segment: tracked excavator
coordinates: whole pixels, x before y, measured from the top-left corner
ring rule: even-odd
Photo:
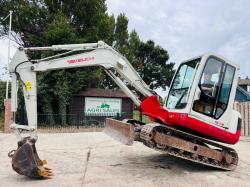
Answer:
[[[148,147],[167,154],[176,157],[223,170],[232,170],[236,168],[238,161],[238,153],[233,149],[224,144],[234,144],[238,142],[240,136],[241,122],[241,117],[239,113],[233,109],[233,105],[238,78],[239,67],[225,58],[212,53],[208,53],[183,62],[179,65],[171,84],[168,95],[164,104],[160,103],[158,95],[145,83],[126,58],[110,46],[101,41],[97,43],[76,44],[68,45],[55,45],[48,47],[43,47],[19,48],[15,54],[10,64],[9,69],[11,77],[11,109],[14,114],[12,127],[18,139],[18,148],[8,154],[12,159],[12,168],[19,174],[33,178],[43,179],[49,178],[53,175],[52,170],[46,167],[47,161],[39,158],[35,145],[37,138],[37,86],[36,73],[52,70],[98,66],[103,68],[104,70],[125,94],[129,96],[136,106],[138,106],[142,114],[148,116],[152,122],[147,124],[133,119],[125,119],[121,121],[115,119],[107,118],[104,132],[119,141],[127,145],[132,145],[134,141],[139,141]],[[19,84],[22,84],[27,115],[28,124],[16,124],[15,119],[15,114],[17,111],[17,93]],[[40,59],[29,59],[27,55],[28,51],[43,51],[41,50],[57,51],[56,55]]]

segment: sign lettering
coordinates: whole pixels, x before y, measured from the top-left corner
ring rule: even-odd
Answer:
[[[114,116],[118,114],[121,114],[121,99],[113,98],[104,98],[90,97],[86,97],[85,100],[85,115],[92,116],[90,115],[99,116]]]

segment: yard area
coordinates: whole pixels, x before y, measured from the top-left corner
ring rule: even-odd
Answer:
[[[137,142],[132,146],[126,146],[119,143],[110,138],[102,132],[82,132],[80,133],[59,133],[55,134],[49,133],[40,133],[37,145],[38,153],[42,159],[48,159],[48,166],[53,169],[55,176],[49,180],[32,180],[17,174],[12,170],[10,160],[7,155],[9,151],[16,148],[16,139],[14,134],[6,134],[0,133],[0,146],[1,150],[0,155],[0,176],[1,186],[6,186],[17,187],[15,186],[38,187],[42,186],[51,187],[60,186],[68,187],[72,186],[76,187],[87,186],[152,186],[225,186],[250,186],[250,154],[249,150],[250,144],[250,138],[242,138],[237,145],[233,146],[237,151],[240,157],[239,164],[236,170],[228,172],[210,168],[174,158],[150,149]]]

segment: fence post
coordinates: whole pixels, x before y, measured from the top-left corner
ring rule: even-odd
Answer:
[[[77,129],[79,129],[79,125],[80,121],[79,112],[77,112]]]
[[[241,135],[244,136],[245,136],[245,119],[243,111],[243,107],[242,103],[239,103],[239,111],[241,115],[242,119],[242,123],[243,121],[242,126]]]
[[[247,105],[248,116],[247,120],[248,124],[248,136],[250,136],[250,120],[249,122],[250,118],[250,112],[249,114],[250,110],[250,102],[248,102]]]
[[[234,109],[238,111],[241,115],[242,119],[241,136],[250,136],[250,102],[235,102],[234,105]]]
[[[249,124],[248,121],[249,117],[248,104],[247,102],[244,102],[244,109],[245,123],[245,136],[249,136],[248,131]]]

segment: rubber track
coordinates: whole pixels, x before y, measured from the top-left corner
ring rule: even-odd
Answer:
[[[232,148],[228,147],[222,145],[207,139],[203,138],[184,132],[164,125],[152,123],[153,124],[147,124],[142,127],[140,135],[143,140],[144,140],[145,145],[158,151],[169,154],[169,155],[177,157],[182,159],[187,160],[204,165],[212,167],[230,171],[235,169],[237,165],[238,161],[238,155],[236,151]],[[188,138],[188,139],[193,141],[189,141],[193,143],[194,143],[198,141],[204,143],[208,145],[211,145],[217,148],[221,149],[217,151],[225,151],[230,154],[233,157],[234,161],[232,161],[236,164],[233,164],[229,165],[222,162],[210,162],[208,158],[204,159],[195,159],[189,156],[182,153],[183,152],[188,152],[186,151],[182,151],[178,147],[179,152],[175,151],[171,151],[171,149],[159,148],[163,146],[159,145],[154,145],[154,143],[152,143],[152,138],[150,137],[150,133],[154,130],[158,131],[158,133],[160,129],[162,132],[162,128],[165,132],[168,132],[175,136],[179,138],[184,137]],[[205,158],[204,155],[203,158]]]

